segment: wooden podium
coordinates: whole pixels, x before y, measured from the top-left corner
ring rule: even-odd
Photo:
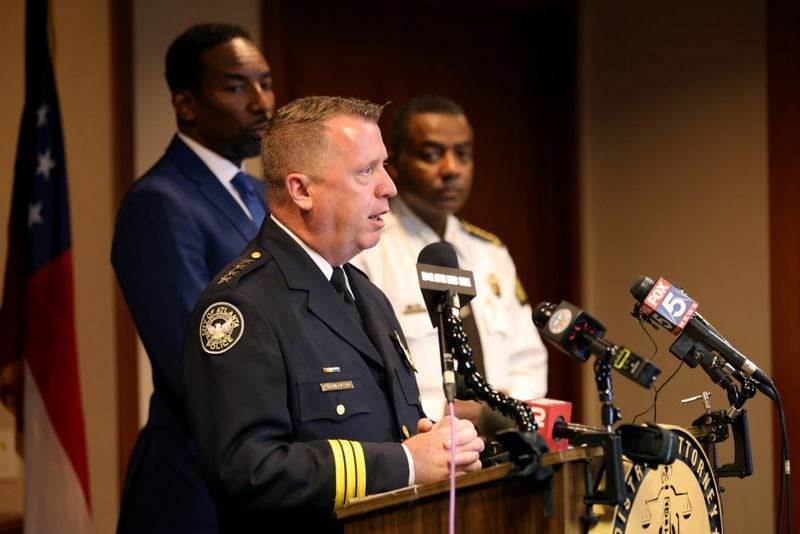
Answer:
[[[458,477],[456,487],[455,530],[460,534],[496,532],[500,533],[577,534],[584,532],[579,518],[585,511],[583,500],[588,460],[602,455],[602,448],[594,447],[570,449],[543,454],[541,458],[542,467],[554,467],[553,477],[541,482],[508,475],[512,464],[503,464]],[[449,508],[449,479],[435,483],[406,488],[353,500],[338,510],[336,516],[341,521],[345,534],[365,533],[405,533],[446,534],[448,530]]]

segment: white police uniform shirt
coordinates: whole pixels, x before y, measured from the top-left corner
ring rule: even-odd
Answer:
[[[547,352],[532,321],[532,310],[518,281],[515,266],[507,249],[496,236],[475,227],[451,215],[448,219],[444,237],[456,250],[460,268],[473,271],[477,294],[471,302],[482,348],[486,379],[493,387],[521,400],[545,397],[547,385]],[[378,245],[359,254],[350,262],[365,272],[373,283],[387,295],[401,324],[416,368],[423,409],[432,420],[442,419],[445,406],[437,330],[433,328],[419,286],[416,269],[418,254],[426,245],[440,240],[439,236],[417,216],[398,196],[391,203],[391,212],[383,217],[386,223]]]

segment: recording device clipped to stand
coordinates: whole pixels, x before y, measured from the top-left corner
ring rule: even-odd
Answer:
[[[417,269],[420,286],[433,326],[438,329],[443,373],[443,385],[446,399],[449,403],[457,397],[475,398],[484,402],[493,409],[514,420],[518,429],[499,432],[495,437],[500,447],[487,447],[482,458],[484,466],[511,460],[522,475],[534,474],[538,478],[549,476],[549,470],[541,469],[538,461],[541,454],[548,450],[547,445],[537,431],[537,424],[530,406],[495,389],[477,372],[472,357],[472,351],[462,325],[459,309],[475,296],[474,280],[471,271],[459,269],[456,252],[448,242],[437,242],[423,248],[418,257]],[[454,360],[458,362],[457,374],[461,378],[457,382]],[[463,384],[464,388],[458,388],[457,383]]]

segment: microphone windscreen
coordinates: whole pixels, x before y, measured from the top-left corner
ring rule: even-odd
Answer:
[[[419,263],[451,268],[459,268],[458,258],[454,249],[450,243],[444,241],[440,241],[425,246],[419,253],[417,262]]]
[[[616,432],[621,438],[623,453],[634,462],[646,463],[652,465],[669,465],[675,461],[678,450],[678,440],[675,433],[654,423],[649,423],[645,425],[623,424],[618,427]]]
[[[569,443],[567,439],[561,439],[554,435],[554,428],[557,422],[570,423],[572,411],[572,406],[571,402],[554,399],[543,398],[524,401],[531,407],[537,422],[539,434],[541,434],[551,451],[562,450],[566,448]]]
[[[646,276],[639,276],[634,282],[631,287],[630,292],[636,301],[640,303],[645,299],[655,284],[654,280]]]
[[[544,327],[550,319],[556,307],[555,304],[548,302],[542,302],[533,307],[532,319],[536,327],[540,329]]]

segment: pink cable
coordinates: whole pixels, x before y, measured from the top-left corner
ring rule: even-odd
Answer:
[[[456,442],[455,427],[455,422],[454,403],[452,400],[449,404],[449,410],[451,419],[451,423],[450,427],[451,431],[451,442],[450,477],[449,510],[449,534],[455,534],[455,480],[456,476],[455,471]]]

